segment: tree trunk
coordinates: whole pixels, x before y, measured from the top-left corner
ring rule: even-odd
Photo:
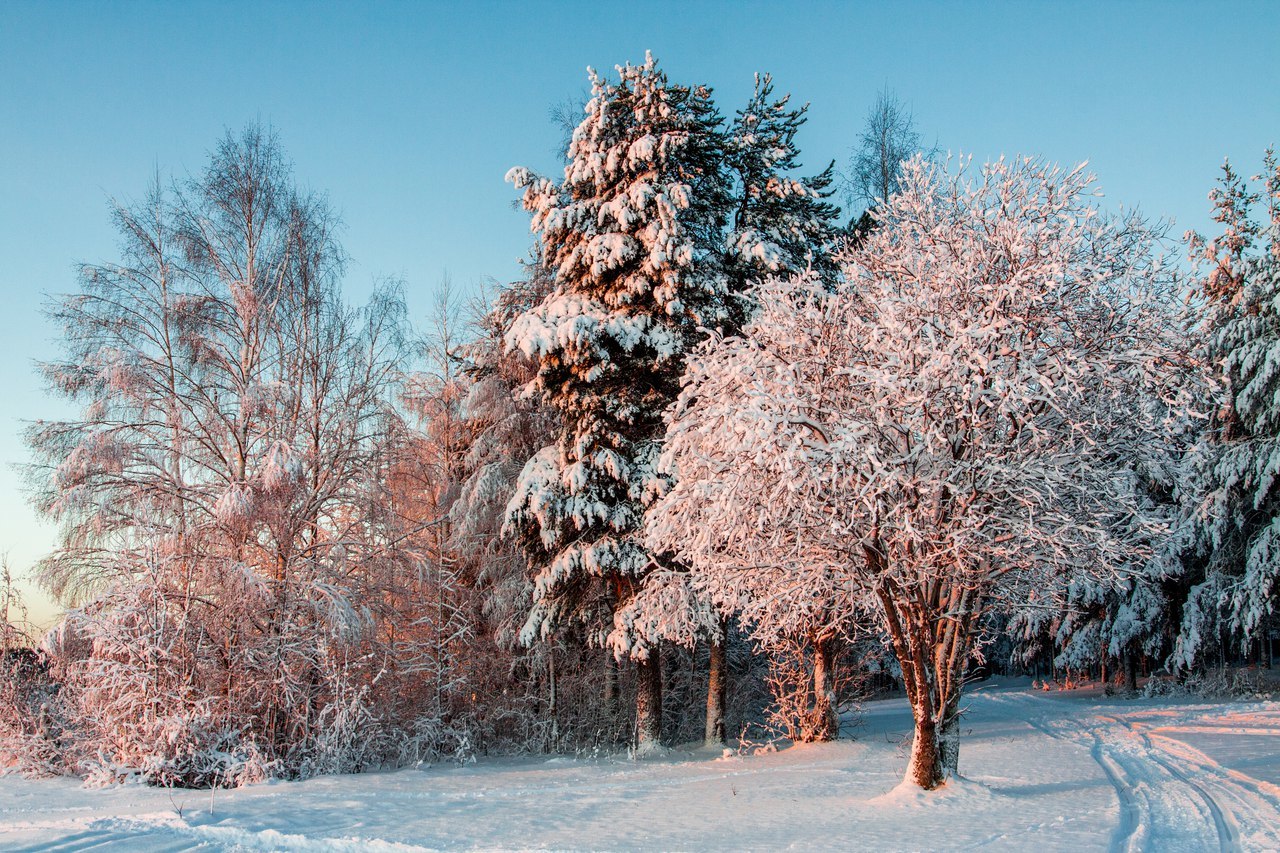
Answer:
[[[965,671],[969,659],[973,627],[985,610],[982,591],[958,581],[924,588],[924,595],[909,593],[889,579],[876,591],[880,600],[887,630],[900,666],[915,725],[911,756],[905,780],[927,790],[937,788],[958,771],[959,741],[959,707]],[[869,563],[875,568],[881,564],[883,549],[864,544]]]
[[[938,595],[939,600],[954,602],[953,612],[961,614],[959,619],[937,620],[929,609],[916,606],[911,602],[895,601],[886,593],[881,593],[888,630],[901,668],[915,726],[911,756],[904,781],[928,790],[938,788],[958,772],[959,740],[959,705],[969,647],[969,632],[973,614],[978,612],[968,590],[957,586],[946,595]]]
[[[926,790],[933,790],[943,785],[948,778],[958,775],[958,765],[960,738],[958,716],[952,713],[946,722],[938,724],[931,715],[920,709],[914,709],[915,723],[914,737],[906,779]]]
[[[816,641],[814,645],[814,680],[813,687],[815,707],[813,712],[815,718],[814,741],[832,741],[838,736],[839,722],[834,693],[835,672],[834,667],[834,652],[835,640],[827,638]]]
[[[1125,688],[1128,693],[1137,693],[1138,666],[1137,655],[1131,652],[1126,655],[1125,668]]]
[[[721,627],[721,639],[712,643],[710,649],[709,676],[706,709],[706,718],[704,744],[708,746],[725,746],[725,721],[724,717],[727,687],[727,659],[726,650],[727,638],[723,621]]]
[[[659,651],[656,647],[651,650],[647,660],[636,662],[637,675],[635,752],[639,756],[657,751],[661,746],[662,703],[661,660]]]
[[[942,753],[935,724],[931,716],[915,711],[915,729],[907,775],[907,779],[926,790],[932,790],[942,785],[945,780]]]
[[[605,649],[605,670],[604,693],[603,698],[606,711],[611,719],[616,718],[618,699],[618,666],[616,658],[611,650]]]
[[[558,702],[556,674],[554,652],[554,645],[548,651],[549,710],[549,714],[551,721],[551,732],[553,743],[558,747],[559,740],[558,723]]]
[[[940,748],[942,769],[945,778],[953,777],[958,775],[958,764],[960,741],[959,720],[958,715],[951,713],[944,725],[940,727],[938,737]]]

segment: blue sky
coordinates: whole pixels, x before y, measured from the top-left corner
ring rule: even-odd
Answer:
[[[326,191],[344,219],[350,291],[356,298],[380,274],[404,277],[412,311],[421,318],[443,274],[465,287],[485,277],[511,279],[530,242],[526,222],[502,176],[514,164],[551,171],[559,132],[547,119],[550,106],[586,90],[585,66],[607,69],[653,50],[673,80],[711,84],[726,114],[746,98],[755,71],[771,71],[779,88],[813,104],[802,140],[808,166],[844,160],[878,91],[886,86],[911,105],[924,136],[980,160],[1004,154],[1038,154],[1070,164],[1088,158],[1112,208],[1122,204],[1177,221],[1174,232],[1209,226],[1205,196],[1225,155],[1251,174],[1266,145],[1280,140],[1280,3],[759,3],[665,2],[609,3],[39,3],[10,0],[0,5],[0,437],[0,548],[20,572],[51,546],[55,533],[28,510],[13,465],[26,459],[19,433],[25,419],[57,416],[63,408],[43,394],[31,362],[55,355],[57,332],[40,315],[44,295],[73,289],[76,262],[112,259],[115,245],[106,202],[140,194],[155,171],[180,175],[197,171],[222,130],[260,119],[276,128],[303,184]],[[35,597],[34,615],[46,620],[52,606]]]

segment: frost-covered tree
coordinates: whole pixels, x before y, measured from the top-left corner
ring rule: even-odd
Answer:
[[[700,336],[699,329],[723,322],[727,315],[720,246],[726,216],[727,194],[720,118],[706,88],[672,85],[650,55],[642,65],[618,67],[616,82],[591,72],[592,97],[574,134],[562,182],[556,182],[517,168],[507,176],[524,192],[542,262],[554,275],[555,289],[538,305],[514,320],[507,342],[538,364],[531,389],[556,411],[564,424],[560,438],[530,458],[508,507],[508,527],[544,556],[535,581],[533,606],[522,635],[528,643],[575,623],[587,626],[592,640],[637,663],[637,747],[648,750],[661,736],[659,643],[632,622],[613,618],[633,600],[655,559],[637,538],[643,510],[657,483],[652,465],[663,427],[662,412],[678,391],[684,355]]]
[[[1188,504],[1187,546],[1182,555],[1190,584],[1174,661],[1187,667],[1207,651],[1216,650],[1228,637],[1247,644],[1274,608],[1280,565],[1280,493],[1275,480],[1280,448],[1280,318],[1275,301],[1280,294],[1280,164],[1270,149],[1265,156],[1261,192],[1255,191],[1225,163],[1220,186],[1209,195],[1224,233],[1212,240],[1188,234],[1204,299],[1206,386],[1215,390],[1217,405],[1204,440],[1192,456]],[[1267,221],[1258,225],[1252,209],[1260,200],[1265,204]]]
[[[1035,161],[989,163],[979,174],[949,173],[918,158],[903,167],[901,188],[878,213],[878,227],[843,259],[843,280],[831,289],[810,276],[764,284],[757,295],[760,311],[743,336],[710,342],[690,358],[686,386],[672,415],[661,467],[672,472],[675,485],[650,513],[649,542],[671,550],[692,567],[693,580],[718,600],[758,601],[759,614],[782,625],[810,618],[812,594],[825,603],[836,596],[845,615],[875,614],[899,661],[917,727],[906,781],[932,789],[956,771],[961,686],[981,619],[998,603],[1046,599],[1082,575],[1112,576],[1150,546],[1161,525],[1116,461],[1161,434],[1170,404],[1159,395],[1134,395],[1158,381],[1168,313],[1147,307],[1164,297],[1153,276],[1152,239],[1134,220],[1107,220],[1090,203],[1091,180],[1080,169],[1067,173]]]
[[[464,412],[470,382],[458,361],[463,336],[459,302],[447,276],[438,289],[414,370],[407,371],[401,382],[401,403],[408,416],[388,449],[388,488],[399,547],[414,556],[410,571],[400,584],[388,590],[388,603],[395,609],[386,631],[396,650],[386,666],[399,676],[400,688],[386,699],[397,719],[416,718],[417,735],[429,752],[434,736],[457,745],[470,736],[473,684],[470,651],[476,642],[471,590],[463,563],[464,555],[454,543],[452,515],[465,475],[465,460],[477,429]],[[419,761],[420,754],[406,756]]]
[[[805,109],[788,107],[788,97],[774,98],[769,77],[758,78],[753,98],[725,129],[706,89],[670,86],[650,58],[642,68],[621,68],[619,85],[594,79],[593,97],[571,143],[564,181],[558,185],[517,169],[511,176],[522,188],[543,248],[541,259],[555,274],[558,289],[540,307],[536,327],[522,317],[512,334],[525,353],[540,360],[538,384],[545,397],[564,413],[585,396],[576,383],[587,380],[590,398],[623,402],[628,431],[647,436],[621,457],[645,469],[660,428],[656,412],[673,398],[685,349],[700,336],[699,327],[738,328],[753,309],[745,294],[751,281],[813,267],[829,275],[836,208],[828,203],[831,168],[812,178],[798,177],[796,134],[805,121]],[[680,576],[678,565],[666,565],[647,582],[632,568],[620,573],[628,582],[598,584],[591,578],[610,573],[588,570],[557,592],[558,608],[591,602],[585,623],[613,620],[610,642],[617,653],[643,657],[662,642],[712,642],[712,661],[723,663],[724,622]],[[718,697],[724,674],[713,667],[708,701],[710,738],[723,737]],[[584,450],[563,451],[567,444],[543,457],[548,476],[577,462]],[[642,370],[660,378],[620,390],[615,383],[637,367],[636,354]],[[619,527],[606,536],[610,548],[633,549]],[[642,547],[633,550],[637,564],[652,562]],[[630,489],[635,485],[611,472],[607,478]],[[579,532],[595,523],[585,518],[573,520]],[[632,494],[626,499],[633,510],[645,501]],[[533,625],[547,608],[535,603]],[[590,341],[595,351],[574,353]],[[561,549],[539,541],[551,554]],[[592,495],[577,484],[570,491]],[[583,424],[583,412],[569,415]],[[558,373],[547,374],[548,360]]]
[[[379,287],[364,308],[348,306],[339,293],[343,260],[326,203],[294,187],[288,165],[270,132],[253,127],[220,141],[205,172],[167,192],[156,187],[141,205],[114,210],[123,250],[119,262],[83,266],[80,292],[54,300],[49,313],[66,331],[63,357],[43,367],[53,390],[81,408],[73,419],[33,424],[29,438],[40,462],[33,472],[40,509],[62,526],[59,547],[41,566],[46,585],[74,605],[74,630],[92,638],[91,654],[70,664],[69,684],[80,699],[92,752],[160,781],[207,785],[246,778],[230,766],[256,754],[272,772],[297,773],[362,766],[381,742],[355,725],[372,720],[378,692],[397,689],[378,669],[394,651],[383,643],[401,582],[414,573],[415,554],[407,549],[386,485],[393,439],[400,429],[392,404],[402,350],[403,303],[396,287]]]

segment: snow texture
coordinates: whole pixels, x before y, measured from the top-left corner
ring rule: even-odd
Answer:
[[[173,791],[134,786],[90,790],[71,780],[0,779],[0,848],[23,850],[175,850],[196,847],[229,850],[634,849],[1034,849],[1038,851],[1276,849],[1280,842],[1280,703],[1195,704],[1103,699],[1096,691],[1030,692],[1021,681],[981,686],[970,697],[963,776],[933,794],[899,785],[902,755],[911,731],[910,711],[902,699],[868,703],[858,740],[730,753],[674,749],[656,759],[516,759],[261,785],[230,791]]]

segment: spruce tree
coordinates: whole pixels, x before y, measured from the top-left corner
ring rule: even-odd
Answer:
[[[1183,554],[1186,576],[1191,582],[1175,653],[1175,663],[1188,666],[1233,635],[1244,647],[1273,611],[1280,572],[1280,489],[1275,473],[1280,466],[1280,284],[1280,169],[1273,151],[1267,152],[1260,194],[1224,163],[1220,187],[1210,194],[1223,234],[1210,242],[1191,233],[1192,250],[1209,268],[1200,281],[1208,314],[1204,358],[1218,387],[1218,405],[1201,446],[1191,455],[1189,497],[1190,546]],[[1269,221],[1264,227],[1251,219],[1251,209],[1260,201],[1267,206]]]
[[[644,752],[660,743],[661,687],[658,646],[615,615],[633,599],[647,574],[659,564],[639,540],[645,505],[660,487],[653,465],[664,428],[663,412],[678,394],[685,353],[705,334],[701,331],[730,321],[722,249],[727,226],[730,186],[725,167],[723,122],[706,87],[673,85],[649,54],[643,64],[618,67],[616,82],[591,72],[592,97],[573,136],[562,181],[556,182],[517,167],[507,177],[523,191],[542,261],[554,273],[555,289],[539,304],[516,319],[507,335],[508,345],[536,361],[537,373],[529,388],[564,419],[558,440],[529,459],[508,507],[506,528],[524,542],[536,567],[534,602],[521,638],[528,643],[573,625],[586,629],[590,640],[637,664],[637,749]]]

